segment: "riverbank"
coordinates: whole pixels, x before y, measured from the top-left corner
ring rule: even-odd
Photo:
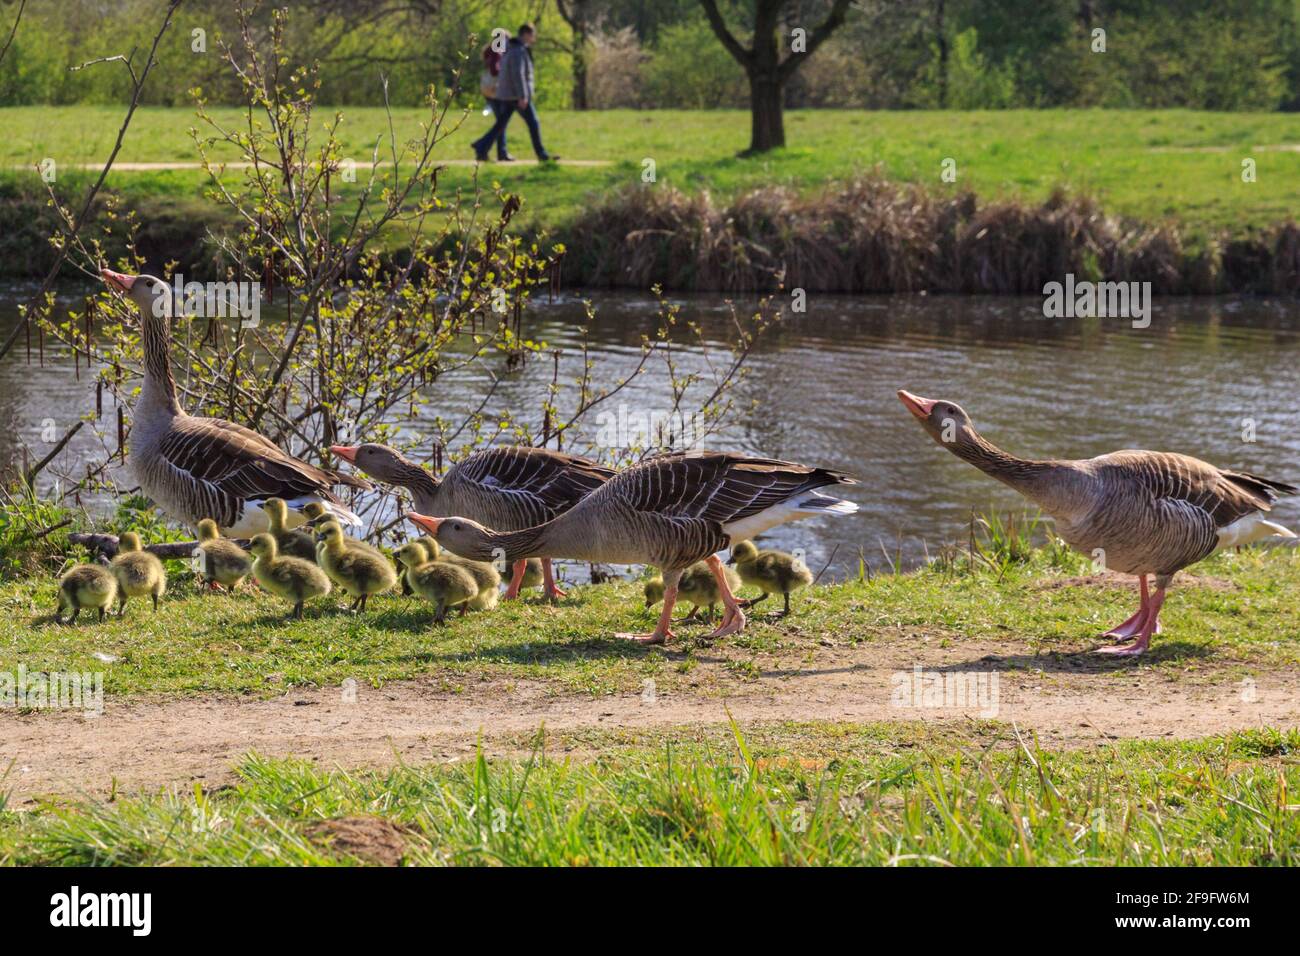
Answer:
[[[1297,767],[1300,553],[1291,547],[1222,553],[1178,577],[1151,653],[1132,660],[1092,655],[1099,633],[1131,612],[1136,592],[1128,578],[1091,574],[1075,556],[1052,550],[972,569],[956,554],[912,574],[881,574],[801,592],[785,619],[755,607],[745,633],[710,644],[703,624],[683,624],[667,648],[645,648],[613,637],[651,621],[635,582],[577,587],[555,607],[534,597],[434,627],[429,607],[394,595],[376,598],[363,616],[320,602],[298,623],[265,594],[199,595],[180,564],[157,616],[137,602],[121,621],[63,627],[48,621],[55,585],[45,577],[0,585],[0,674],[102,673],[102,711],[33,707],[0,713],[0,863],[621,863],[644,862],[650,845],[663,863],[814,862],[855,863],[1256,864],[1298,862],[1300,823],[1285,795],[1300,785]]]
[[[784,271],[785,287],[828,292],[1035,292],[1071,271],[1079,278],[1150,281],[1156,293],[1294,293],[1300,286],[1300,237],[1291,219],[1300,201],[1300,150],[1283,115],[1089,110],[1053,111],[866,113],[796,110],[789,117],[791,147],[753,160],[735,157],[748,115],[734,111],[555,113],[544,118],[551,147],[566,158],[605,166],[449,166],[438,177],[445,197],[495,185],[524,197],[517,228],[567,247],[562,281],[572,286],[741,291],[773,289]],[[61,165],[56,190],[72,195],[90,174],[75,167],[106,156],[118,115],[108,108],[0,109],[11,136],[0,148],[0,241],[0,274],[19,277],[43,274],[52,219],[33,165],[48,157]],[[203,194],[206,175],[193,169],[127,171],[111,173],[107,186],[141,222],[141,251],[155,268],[172,258],[193,275],[220,271],[206,234],[234,228]],[[194,163],[199,153],[183,131],[195,121],[187,110],[143,109],[119,157],[123,163]],[[386,128],[381,110],[347,110],[343,145],[368,162],[375,132]],[[465,159],[477,114],[448,136],[441,151],[449,160]],[[407,109],[395,115],[399,140],[415,127],[420,114]],[[399,261],[410,252],[392,235],[386,253]],[[217,110],[219,119],[234,120],[234,110]],[[1244,160],[1251,161],[1251,181],[1243,180]]]

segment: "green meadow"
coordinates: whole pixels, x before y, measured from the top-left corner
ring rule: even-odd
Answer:
[[[542,120],[547,147],[565,159],[608,162],[610,166],[514,166],[492,163],[477,172],[480,185],[498,184],[525,197],[524,222],[560,227],[593,201],[619,188],[640,183],[651,160],[656,183],[728,197],[753,188],[779,184],[813,192],[829,182],[868,172],[938,190],[970,190],[981,196],[1042,200],[1059,187],[1094,197],[1111,213],[1148,221],[1175,221],[1195,232],[1224,230],[1235,233],[1288,220],[1300,202],[1300,138],[1292,114],[1148,110],[1059,109],[988,111],[791,111],[787,117],[788,148],[746,160],[735,155],[747,143],[749,115],[742,111],[623,110],[543,113]],[[71,106],[0,108],[0,167],[31,166],[48,156],[63,167],[102,162],[111,149],[122,115],[115,107]],[[131,126],[118,161],[126,163],[198,162],[199,155],[188,130],[199,125],[192,111],[181,108],[141,108]],[[108,184],[129,196],[196,198],[207,177],[200,171],[116,171]],[[382,109],[349,106],[339,132],[348,157],[368,162],[388,123]],[[452,114],[437,159],[471,160],[470,143],[487,125],[475,109]],[[445,195],[474,186],[474,167],[454,165],[439,175]],[[427,113],[403,108],[393,115],[399,142],[416,134]],[[521,121],[511,126],[512,152],[521,159],[532,156]],[[213,108],[217,121],[237,127],[242,114],[231,108]],[[39,185],[34,172],[7,170],[4,180]],[[941,180],[944,159],[955,160],[956,183]],[[1254,159],[1255,182],[1242,180],[1242,160]],[[235,159],[228,147],[214,151],[214,159]],[[316,115],[324,122],[333,112],[321,106]]]

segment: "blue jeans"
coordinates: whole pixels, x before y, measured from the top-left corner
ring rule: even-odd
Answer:
[[[504,159],[508,154],[505,128],[503,125],[496,140],[497,155],[498,159]],[[500,118],[507,105],[506,101],[489,98],[487,102],[495,118]]]
[[[533,147],[538,159],[543,160],[550,158],[541,141],[540,126],[532,100],[530,100],[527,107],[520,109],[516,100],[493,100],[493,108],[496,113],[496,120],[489,132],[471,145],[479,157],[486,156],[487,150],[499,137],[503,136],[507,123],[515,111],[519,112],[528,127]],[[496,111],[499,103],[500,110]]]

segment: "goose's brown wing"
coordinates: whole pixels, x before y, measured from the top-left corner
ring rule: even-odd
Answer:
[[[243,426],[220,419],[185,416],[174,421],[170,432],[159,447],[159,454],[177,470],[224,496],[242,500],[276,496],[288,499],[313,493],[337,502],[330,488],[342,484],[365,488],[370,486],[359,479],[318,468],[289,455],[261,435]]]
[[[1176,453],[1140,451],[1121,451],[1105,457],[1108,468],[1116,468],[1114,474],[1138,488],[1153,501],[1172,504],[1189,513],[1202,513],[1217,531],[1254,512],[1269,511],[1280,496],[1300,492],[1296,487],[1245,473],[1220,469],[1199,459]]]
[[[454,481],[473,487],[487,495],[511,500],[511,507],[530,519],[529,523],[540,523],[566,511],[593,491],[605,484],[616,473],[586,458],[548,449],[525,446],[504,446],[482,450],[456,465]]]
[[[737,521],[822,487],[855,483],[855,479],[841,473],[780,460],[745,456],[732,453],[694,451],[653,456],[618,475],[611,484],[619,483],[621,498],[635,510],[701,519],[724,524]]]

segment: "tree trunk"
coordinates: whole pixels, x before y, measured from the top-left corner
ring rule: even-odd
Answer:
[[[783,115],[783,87],[780,77],[773,73],[763,74],[751,72],[749,78],[751,93],[751,143],[747,153],[752,155],[785,146]]]
[[[586,56],[586,39],[585,32],[575,31],[574,40],[574,50],[572,58],[572,109],[577,110],[584,110],[588,109],[587,86],[587,78],[588,68]]]

